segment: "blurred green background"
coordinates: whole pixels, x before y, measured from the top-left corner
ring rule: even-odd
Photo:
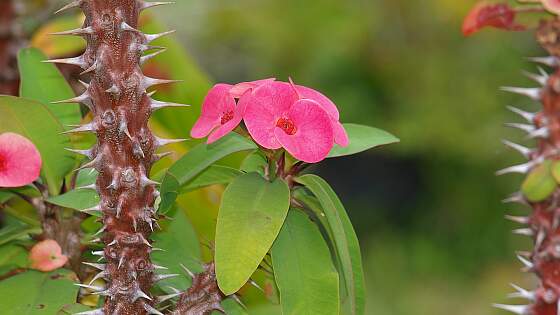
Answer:
[[[522,178],[515,175],[496,177],[494,171],[523,161],[517,154],[502,147],[501,138],[523,142],[523,135],[518,131],[505,129],[504,122],[520,121],[504,107],[512,105],[531,111],[538,109],[538,105],[520,97],[497,91],[500,85],[527,86],[534,85],[521,74],[521,70],[536,71],[535,65],[528,63],[525,57],[542,55],[530,32],[514,33],[488,30],[464,39],[460,31],[463,18],[476,0],[235,0],[178,0],[176,5],[153,9],[154,14],[169,27],[177,29],[177,37],[196,62],[214,81],[231,83],[271,77],[286,80],[291,76],[297,83],[318,89],[333,99],[340,108],[342,121],[372,125],[390,131],[401,139],[401,143],[351,157],[326,161],[315,170],[330,181],[347,207],[362,244],[367,285],[367,315],[477,315],[506,314],[491,307],[491,303],[503,303],[511,282],[531,289],[535,280],[519,271],[520,263],[516,261],[515,251],[530,248],[529,240],[510,234],[515,225],[503,219],[505,214],[522,214],[526,209],[500,203],[502,199],[518,189]],[[200,78],[180,77],[185,81],[184,88],[200,89]],[[189,211],[197,211],[195,203]]]
[[[491,307],[493,302],[507,302],[505,295],[511,291],[510,281],[531,288],[534,279],[519,272],[520,264],[516,261],[514,251],[529,248],[529,240],[510,234],[515,225],[503,219],[505,213],[521,213],[525,210],[502,204],[501,200],[520,186],[521,176],[494,177],[495,170],[522,161],[515,153],[504,148],[499,141],[503,138],[520,141],[524,138],[520,132],[503,128],[503,123],[519,120],[515,115],[506,111],[505,105],[516,105],[525,109],[539,108],[526,99],[497,91],[500,85],[532,85],[521,74],[521,70],[537,71],[524,57],[542,55],[530,33],[511,33],[489,30],[466,39],[460,33],[462,19],[476,1],[470,0],[434,0],[424,1],[396,0],[236,0],[180,0],[177,5],[155,10],[157,15],[174,28],[187,49],[215,81],[231,83],[274,76],[285,81],[290,76],[298,83],[317,88],[332,98],[340,108],[343,121],[367,124],[388,130],[401,138],[402,143],[353,157],[325,162],[316,170],[331,182],[347,206],[362,243],[368,291],[367,314],[391,315],[478,314],[506,314]]]

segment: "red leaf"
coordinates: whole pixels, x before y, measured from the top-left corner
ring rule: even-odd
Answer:
[[[525,30],[525,26],[515,23],[515,20],[517,12],[507,4],[503,3],[497,4],[489,4],[482,2],[480,2],[471,10],[463,22],[462,31],[465,36],[469,36],[485,27],[491,27],[508,30],[516,31]]]

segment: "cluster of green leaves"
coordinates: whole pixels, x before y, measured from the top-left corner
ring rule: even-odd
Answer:
[[[527,199],[532,202],[538,202],[543,201],[550,197],[556,189],[560,181],[560,161],[545,160],[545,161],[530,171],[522,185],[521,190]]]

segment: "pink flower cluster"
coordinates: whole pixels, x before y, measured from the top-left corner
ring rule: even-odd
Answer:
[[[227,134],[237,127],[243,120],[253,140],[266,149],[278,149],[283,148],[296,158],[302,161],[310,163],[316,163],[326,158],[336,142],[339,146],[347,146],[349,141],[345,130],[339,120],[339,113],[335,104],[329,99],[318,91],[291,83],[277,81],[273,79],[240,83],[236,85],[218,84],[211,89],[203,102],[201,115],[191,131],[192,138],[203,138],[209,135],[208,143],[214,142]]]

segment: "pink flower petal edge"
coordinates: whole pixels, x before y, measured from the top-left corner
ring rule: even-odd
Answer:
[[[31,268],[41,271],[46,272],[52,271],[62,267],[67,263],[68,257],[62,254],[62,250],[60,246],[56,241],[52,240],[44,240],[34,245],[29,254],[29,259],[31,263]]]
[[[40,153],[32,142],[23,136],[13,133],[5,133],[0,135],[0,187],[19,187],[27,185],[33,182],[39,177],[42,164]]]
[[[245,124],[253,139],[260,145],[268,149],[279,149],[282,145],[277,140],[274,132],[278,119],[282,117],[299,98],[291,86],[287,83],[273,81],[260,86],[251,93],[246,93],[240,101],[246,102],[246,107],[244,117]]]
[[[552,13],[556,14],[560,14],[560,1],[558,0],[542,0],[542,3],[545,8]]]
[[[217,84],[210,90],[203,103],[201,115],[191,130],[191,137],[196,138],[203,138],[209,135],[208,143],[211,143],[226,135],[238,126],[242,119],[242,114],[237,107],[234,97],[229,92],[232,86],[227,84]]]
[[[239,83],[235,85],[230,89],[230,93],[233,97],[237,98],[241,98],[248,90],[255,89],[262,85],[272,82],[276,80],[276,78],[269,78],[267,79],[258,80],[254,81],[246,82]]]
[[[328,113],[317,102],[307,99],[303,99],[296,102],[290,109],[285,118],[290,128],[276,127],[274,131],[276,137],[285,149],[296,158],[307,163],[316,163],[325,159],[328,155],[333,146],[334,136],[331,119]]]

